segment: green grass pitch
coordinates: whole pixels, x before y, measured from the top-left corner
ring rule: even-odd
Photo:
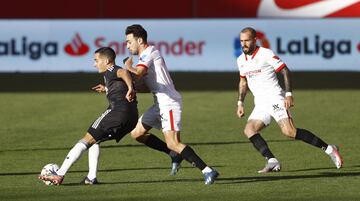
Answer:
[[[327,142],[339,145],[345,163],[343,169],[337,170],[329,157],[320,150],[299,141],[290,140],[281,134],[275,122],[262,132],[273,152],[282,163],[282,172],[262,175],[257,174],[257,170],[262,168],[266,161],[255,150],[242,133],[246,120],[252,109],[252,98],[249,93],[246,102],[246,118],[240,120],[235,115],[237,92],[235,91],[182,92],[184,103],[182,141],[191,145],[206,162],[217,169],[221,174],[215,184],[210,186],[204,186],[201,172],[186,162],[182,163],[182,168],[176,176],[169,176],[170,159],[163,154],[149,149],[139,144],[127,136],[118,144],[113,141],[102,143],[98,177],[102,185],[90,186],[77,185],[87,175],[87,151],[82,157],[70,170],[61,186],[46,186],[36,178],[42,167],[48,163],[56,163],[60,165],[70,149],[84,134],[88,127],[106,107],[107,103],[104,95],[93,93],[0,93],[0,201],[17,200],[63,200],[106,201],[110,200],[157,201],[175,200],[180,201],[212,201],[293,200],[315,200],[338,201],[360,200],[360,90],[318,90],[294,91],[295,105],[292,111],[296,126],[311,130]],[[141,113],[152,104],[152,96],[148,94],[139,94],[139,109]],[[159,131],[152,132],[163,138]]]

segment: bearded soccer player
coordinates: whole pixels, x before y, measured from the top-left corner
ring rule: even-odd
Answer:
[[[267,162],[264,168],[257,172],[264,173],[274,171],[280,171],[281,167],[280,162],[277,160],[260,133],[271,121],[271,117],[275,119],[281,130],[284,135],[297,140],[301,140],[324,151],[332,160],[337,168],[342,168],[343,162],[337,147],[326,143],[309,130],[295,127],[289,109],[294,106],[294,102],[291,83],[290,71],[286,65],[269,49],[257,46],[256,43],[256,31],[250,27],[246,27],[240,33],[240,41],[243,52],[237,59],[237,64],[240,72],[239,95],[237,113],[239,118],[243,117],[245,113],[244,108],[244,102],[248,89],[253,93],[255,106],[247,121],[244,132],[255,148],[266,158]],[[284,85],[285,91],[280,87],[276,73],[281,73],[284,78]]]

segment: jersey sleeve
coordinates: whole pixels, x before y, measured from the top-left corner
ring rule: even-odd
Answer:
[[[280,58],[273,53],[273,51],[269,50],[267,53],[267,54],[266,58],[267,56],[266,62],[270,65],[275,69],[275,72],[280,72],[286,65]]]
[[[239,56],[237,60],[237,65],[239,70],[240,78],[245,78],[246,77],[244,73],[244,71],[243,73],[241,66],[242,68],[242,64],[240,56]]]
[[[151,55],[152,54],[146,54],[142,55],[139,59],[139,62],[137,63],[136,67],[140,67],[145,68],[146,72],[147,71],[151,63],[152,61],[153,63],[153,59]]]

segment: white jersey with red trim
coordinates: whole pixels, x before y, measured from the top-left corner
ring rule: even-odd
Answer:
[[[284,63],[274,54],[272,50],[265,48],[261,47],[257,47],[252,55],[247,55],[244,53],[239,56],[237,60],[237,64],[240,72],[240,77],[247,79],[248,86],[255,98],[257,100],[270,97],[284,94],[283,90],[280,86],[277,79],[276,72],[280,71],[285,67],[285,63]]]
[[[149,89],[155,96],[160,106],[179,104],[181,104],[181,95],[177,92],[175,88],[172,80],[170,76],[164,60],[159,51],[153,46],[148,46],[139,56],[139,61],[137,66],[145,67],[147,71],[143,78],[146,85]]]

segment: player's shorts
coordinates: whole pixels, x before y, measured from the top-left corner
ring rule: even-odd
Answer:
[[[107,109],[101,116],[97,118],[89,128],[88,131],[97,142],[100,142],[115,139],[117,142],[121,140],[121,138],[132,131],[136,126],[138,118],[138,111],[136,107],[128,110],[121,111],[117,110]]]
[[[140,117],[139,122],[143,123],[154,128],[164,131],[180,131],[181,129],[181,111],[182,113],[181,105],[175,105],[163,107],[160,108],[158,104],[155,104],[151,107]]]
[[[277,122],[282,119],[287,118],[291,118],[291,114],[290,111],[286,110],[283,97],[279,96],[279,97],[271,99],[267,99],[266,101],[256,103],[254,108],[251,114],[248,119],[249,120],[261,120],[265,125],[269,125],[271,121],[272,116],[275,120]]]

